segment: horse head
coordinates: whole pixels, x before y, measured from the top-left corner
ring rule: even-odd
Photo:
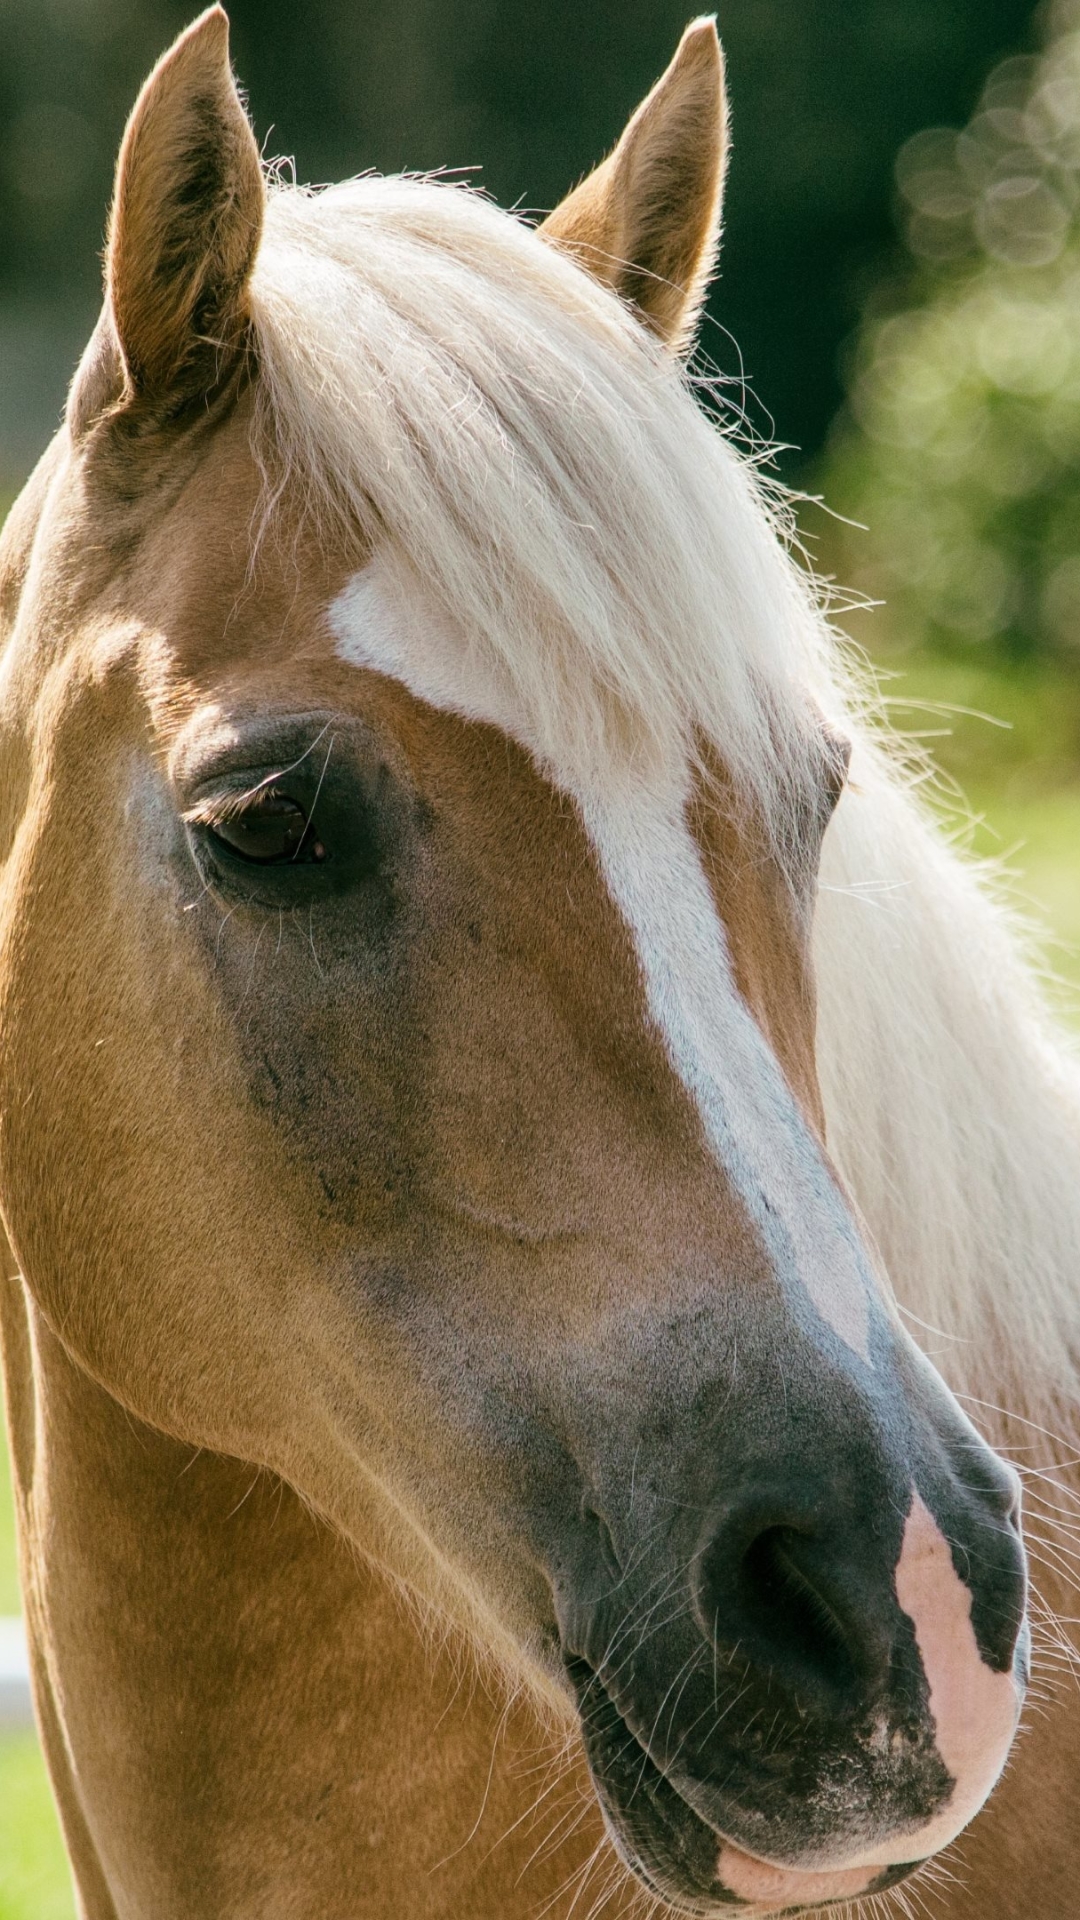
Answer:
[[[1026,1677],[1025,1581],[1015,1476],[990,1452],[903,1328],[873,1244],[830,1158],[816,1068],[811,932],[820,845],[844,792],[846,753],[816,660],[818,617],[776,537],[749,468],[695,407],[680,364],[716,249],[726,133],[720,52],[711,22],[697,23],[610,157],[537,232],[458,186],[365,180],[315,196],[265,181],[215,8],[176,43],[139,97],[120,155],[103,316],[73,386],[66,424],[11,517],[2,546],[4,801],[2,1204],[31,1294],[78,1364],[149,1424],[270,1469],[578,1731],[611,1837],[625,1864],[675,1909],[801,1909],[887,1887],[955,1836],[993,1787],[1013,1739]]]

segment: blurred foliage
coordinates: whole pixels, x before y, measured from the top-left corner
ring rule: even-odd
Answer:
[[[34,1731],[0,1728],[0,1920],[74,1920],[75,1908],[68,1867],[44,1762]],[[0,1616],[19,1611],[12,1487],[6,1454],[3,1399],[0,1393]]]
[[[1033,0],[737,0],[723,0],[720,25],[728,56],[736,128],[723,273],[713,297],[706,349],[726,372],[739,374],[738,340],[752,385],[771,409],[780,437],[816,448],[840,399],[835,358],[892,238],[889,170],[900,142],[929,122],[963,118],[991,61],[1024,41]],[[481,165],[480,180],[504,203],[546,209],[611,145],[630,111],[667,62],[693,8],[690,0],[538,0],[528,8],[496,0],[230,0],[235,62],[269,153],[293,154],[302,179],[334,179],[360,169]],[[18,420],[6,437],[28,464],[55,417],[71,362],[92,323],[98,295],[98,259],[115,152],[126,114],[152,61],[198,8],[198,0],[0,0],[0,402],[8,379]],[[0,467],[6,455],[0,406]]]
[[[43,1760],[33,1732],[0,1735],[0,1920],[74,1920],[75,1908],[70,1878]]]
[[[14,1499],[11,1479],[8,1470],[3,1430],[3,1404],[0,1398],[0,1616],[13,1614],[19,1611],[20,1599],[16,1553]]]
[[[926,649],[877,653],[877,670],[885,705],[896,728],[924,746],[934,765],[933,794],[949,835],[979,860],[993,864],[995,890],[1004,893],[1030,933],[1032,954],[1048,975],[1052,1001],[1076,1024],[1080,1024],[1080,888],[1077,877],[1077,851],[1080,846],[1080,676],[1052,655],[1013,663],[986,649]],[[877,613],[863,617],[867,628],[877,624]],[[847,626],[857,629],[861,621],[848,617]]]
[[[896,176],[912,265],[905,280],[880,292],[855,347],[847,411],[834,434],[824,479],[830,503],[870,530],[842,541],[839,568],[846,582],[889,603],[885,631],[892,644],[980,647],[1015,662],[1036,654],[1063,655],[1080,680],[1080,0],[1054,0],[1044,15],[1045,48],[1037,57],[1009,59],[992,72],[974,116],[961,131],[935,127],[908,140],[897,157]]]

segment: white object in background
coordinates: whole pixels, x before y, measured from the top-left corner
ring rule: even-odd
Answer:
[[[0,1731],[29,1726],[33,1719],[30,1688],[29,1665],[25,1633],[21,1617],[0,1617]]]

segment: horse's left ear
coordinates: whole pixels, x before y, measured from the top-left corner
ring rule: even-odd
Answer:
[[[540,234],[573,252],[593,276],[619,293],[674,352],[689,346],[718,248],[723,181],[727,154],[727,115],[722,54],[713,18],[701,18],[688,27],[671,64],[632,117],[612,154],[568,195],[540,226]]]
[[[225,370],[245,331],[247,283],[261,233],[265,195],[259,152],[231,73],[227,15],[214,5],[180,36],[148,77],[129,119],[119,157],[107,252],[107,296],[130,396],[173,409],[207,391]]]

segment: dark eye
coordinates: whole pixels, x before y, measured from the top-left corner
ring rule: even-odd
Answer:
[[[215,820],[210,830],[214,839],[222,843],[235,855],[258,864],[317,863],[327,859],[326,850],[304,808],[288,795],[275,788],[266,788],[258,791],[224,817]]]

